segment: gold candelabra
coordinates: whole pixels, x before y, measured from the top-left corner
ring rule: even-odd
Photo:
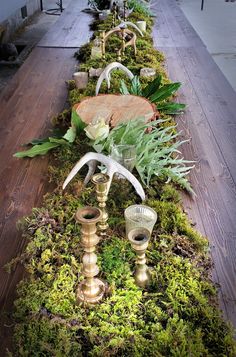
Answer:
[[[96,194],[99,207],[102,213],[102,216],[100,221],[98,224],[99,229],[101,235],[106,234],[105,232],[106,230],[109,226],[107,222],[108,218],[108,214],[106,208],[106,203],[108,196],[108,186],[110,179],[111,178],[107,175],[102,173],[100,173],[93,175],[92,180],[92,181],[95,185],[96,189]]]
[[[135,272],[135,281],[138,286],[142,288],[144,288],[148,286],[150,282],[150,275],[148,267],[146,264],[146,258],[145,253],[151,236],[149,230],[145,228],[141,228],[139,227],[131,230],[128,234],[128,238],[131,243],[132,247],[135,251],[137,255],[136,265]]]
[[[95,253],[96,246],[99,242],[99,238],[96,234],[96,224],[100,221],[102,216],[102,212],[98,208],[92,207],[85,207],[76,211],[76,220],[82,225],[81,230],[82,240],[81,238],[81,243],[84,250],[84,254],[82,260],[83,263],[82,272],[85,278],[79,285],[77,291],[77,301],[80,302],[96,303],[101,300],[104,294],[105,290],[105,284],[99,279],[94,277],[99,273],[99,269],[97,265],[97,256]]]

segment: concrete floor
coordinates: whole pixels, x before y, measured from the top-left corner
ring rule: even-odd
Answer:
[[[177,0],[185,15],[200,37],[207,47],[214,60],[224,74],[227,79],[234,89],[236,91],[236,2],[225,2],[225,0],[204,0],[204,8],[201,12],[201,0]]]
[[[23,44],[27,46],[26,50],[26,57],[29,52],[40,40],[49,29],[51,25],[55,23],[58,20],[59,16],[55,15],[50,15],[46,14],[45,10],[49,9],[53,9],[59,7],[56,5],[57,1],[55,0],[43,0],[43,5],[44,11],[37,13],[31,18],[27,22],[25,27],[21,29],[16,33],[12,39],[12,42],[17,45],[18,44]],[[20,66],[4,65],[0,64],[0,93],[4,89],[7,84],[17,71]],[[70,0],[63,0],[63,8],[66,8],[70,2]],[[27,51],[28,47],[29,51]]]

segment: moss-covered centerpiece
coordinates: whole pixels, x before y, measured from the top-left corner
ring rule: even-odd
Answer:
[[[137,34],[137,54],[135,59],[131,47],[127,47],[121,62],[134,73],[135,78],[131,81],[118,71],[112,75],[110,93],[130,94],[147,97],[155,105],[159,113],[154,121],[148,122],[142,119],[121,123],[107,133],[106,137],[98,135],[89,140],[84,131],[84,125],[72,109],[62,112],[54,121],[60,125],[61,132],[55,131],[50,138],[35,142],[33,147],[15,156],[33,156],[53,150],[54,166],[50,167],[50,178],[56,185],[55,191],[47,195],[42,208],[33,210],[32,215],[22,220],[22,230],[29,242],[23,255],[15,260],[23,263],[28,273],[27,279],[22,280],[17,289],[18,297],[15,303],[14,324],[14,349],[11,356],[66,356],[70,357],[87,356],[126,356],[141,357],[146,356],[201,357],[205,356],[234,357],[236,352],[232,331],[222,318],[217,305],[216,290],[210,279],[211,262],[209,258],[207,240],[194,230],[182,209],[176,186],[192,191],[186,176],[190,168],[179,152],[180,143],[172,115],[180,113],[185,106],[174,101],[173,95],[181,83],[170,83],[163,67],[163,55],[152,48],[151,29],[152,21],[145,1],[129,0],[127,6],[134,11],[128,17],[131,22],[146,21],[147,30],[142,38]],[[93,150],[108,156],[113,144],[136,145],[136,161],[134,173],[145,187],[146,200],[144,204],[156,211],[157,219],[146,253],[147,264],[150,269],[150,285],[145,288],[138,287],[133,276],[136,256],[125,234],[124,210],[131,205],[142,203],[127,180],[112,179],[107,206],[109,213],[108,237],[102,238],[97,248],[98,260],[96,264],[100,269],[99,279],[107,282],[109,287],[98,304],[78,304],[76,296],[78,285],[84,278],[84,268],[81,264],[84,251],[77,239],[83,236],[80,225],[75,222],[75,212],[83,207],[96,205],[95,186],[89,182],[86,187],[82,183],[85,174],[82,170],[77,178],[72,180],[66,191],[62,193],[62,183],[76,162],[85,154]],[[111,36],[106,45],[106,59],[90,58],[92,43],[83,46],[78,54],[81,62],[80,70],[87,71],[104,67],[117,60],[117,48],[121,47],[122,38]],[[76,88],[74,81],[69,81],[69,98],[71,106],[85,97],[95,94],[96,78],[91,77],[85,90]],[[96,21],[93,25],[96,37],[100,30],[107,31],[112,28],[113,18],[111,14],[105,21]],[[156,69],[157,77],[138,77],[143,67]],[[107,85],[103,82],[100,93],[108,93]],[[99,130],[104,133],[103,123]],[[97,1],[99,10],[102,1]]]

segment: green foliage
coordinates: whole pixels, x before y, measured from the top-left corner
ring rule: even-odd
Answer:
[[[36,156],[39,155],[43,155],[47,154],[49,150],[51,150],[59,146],[61,144],[58,142],[54,142],[50,140],[54,140],[52,138],[48,138],[48,141],[44,142],[43,143],[34,145],[33,147],[28,150],[15,153],[13,156],[18,158],[31,157],[31,158]],[[62,143],[64,144],[67,142],[65,141]]]
[[[151,16],[152,14],[148,7],[148,2],[135,0],[129,0],[128,2],[129,8],[133,8],[136,13],[142,14],[147,16]]]
[[[28,150],[15,153],[13,156],[18,158],[31,157],[31,158],[40,155],[45,155],[51,150],[69,143],[73,143],[75,140],[77,135],[82,131],[85,126],[84,124],[76,112],[74,108],[72,108],[71,119],[71,125],[64,135],[60,134],[56,136],[42,139],[35,139],[31,141],[32,147]]]
[[[108,236],[100,241],[98,248],[99,265],[101,278],[109,284],[104,298],[98,305],[90,306],[76,304],[76,290],[79,283],[83,278],[80,273],[82,257],[81,236],[80,227],[75,221],[74,216],[77,208],[88,205],[96,205],[94,186],[83,187],[81,181],[86,173],[82,170],[79,177],[70,183],[66,193],[62,193],[61,185],[74,163],[90,149],[81,127],[79,118],[69,110],[60,114],[54,121],[61,123],[64,130],[62,134],[55,135],[51,143],[60,145],[64,140],[68,145],[61,145],[54,149],[54,166],[50,168],[50,178],[57,186],[55,192],[45,197],[44,206],[40,209],[33,209],[32,215],[21,220],[21,228],[28,243],[25,252],[13,262],[23,262],[28,277],[17,286],[18,297],[15,303],[13,356],[60,357],[97,356],[141,357],[145,356],[196,357],[235,357],[236,347],[232,332],[222,319],[216,306],[216,292],[209,278],[211,263],[207,254],[208,246],[207,240],[193,229],[181,207],[179,194],[171,184],[164,181],[167,177],[182,180],[185,175],[183,162],[176,166],[178,158],[171,158],[171,150],[177,150],[178,144],[169,142],[175,139],[174,128],[169,116],[161,112],[161,120],[146,125],[142,123],[135,128],[125,126],[116,128],[106,144],[107,151],[112,140],[124,143],[140,143],[139,170],[150,187],[146,187],[147,204],[156,210],[158,217],[147,252],[147,263],[150,268],[152,277],[150,287],[144,291],[134,284],[133,273],[135,265],[135,254],[125,236],[125,224],[123,214],[125,208],[140,201],[127,181],[113,179],[107,204],[109,215],[109,225]],[[137,40],[138,53],[136,61],[132,57],[132,49],[128,49],[124,61],[136,75],[146,60],[146,65],[157,69],[157,73],[162,74],[163,85],[168,84],[168,80],[162,67],[163,56],[158,51],[152,50],[150,33],[151,21],[142,11],[131,14],[130,21],[146,20],[148,29],[144,38]],[[167,155],[171,167],[157,176],[151,174],[149,157],[153,157],[152,151],[158,150],[161,144],[162,155]],[[88,87],[83,92],[75,88],[73,80],[69,83],[70,103],[76,103],[87,95],[93,95],[96,81],[90,80]],[[137,79],[132,90],[136,90],[141,87],[144,94],[149,96],[154,94],[161,84],[161,75],[147,87],[148,80],[140,77],[140,86]],[[100,60],[93,61],[89,59],[91,43],[81,50],[85,59],[84,69],[101,67]],[[112,39],[109,45],[110,54],[103,65],[115,59],[114,51],[117,41]],[[112,90],[118,92],[122,75],[114,73],[112,80],[114,85]],[[102,24],[96,23],[96,29],[111,29],[111,18]],[[148,163],[147,172],[142,172],[142,159]],[[164,101],[160,105],[169,105],[168,110],[173,112],[177,109]],[[48,142],[43,139],[32,143],[40,146]],[[145,128],[152,126],[152,133],[146,134]],[[138,7],[142,6],[142,2],[132,1]],[[102,88],[102,92],[107,92],[105,83]],[[153,135],[157,141],[149,143]]]
[[[143,91],[143,96],[147,98],[154,94],[159,88],[161,84],[162,80],[162,76],[160,75],[158,75],[155,79],[146,86]]]
[[[166,99],[172,95],[178,90],[181,85],[181,83],[177,82],[178,83],[174,83],[166,84],[161,87],[150,96],[150,100],[155,103],[160,102]]]
[[[185,176],[187,175],[192,167],[186,165],[193,162],[178,157],[179,152],[178,148],[183,142],[176,141],[177,134],[173,133],[173,127],[164,128],[160,125],[164,122],[160,119],[147,124],[144,118],[140,118],[126,123],[122,123],[111,130],[107,138],[102,142],[95,142],[93,146],[96,151],[104,151],[110,153],[113,145],[124,144],[135,145],[136,149],[136,162],[135,166],[140,177],[143,183],[149,186],[151,180],[153,176],[162,176],[168,181],[172,180],[190,192],[193,192],[190,185]]]
[[[136,197],[127,182],[113,180],[109,196],[108,204],[110,228],[108,238],[102,239],[98,246],[99,264],[101,271],[101,278],[110,284],[106,296],[101,303],[93,306],[79,305],[75,303],[75,292],[80,280],[80,265],[82,253],[80,245],[80,227],[75,223],[74,215],[78,207],[94,204],[93,187],[87,187],[79,198],[68,193],[63,195],[57,193],[46,196],[44,208],[34,210],[32,216],[24,219],[24,232],[29,242],[22,260],[30,276],[27,280],[23,280],[18,287],[18,299],[16,299],[14,356],[87,356],[181,356],[235,356],[235,346],[232,335],[213,304],[215,293],[206,272],[209,268],[209,260],[206,255],[207,243],[189,224],[178,203],[180,198],[172,186],[153,181],[152,188],[147,190],[147,195],[151,197],[146,203],[155,209],[158,215],[158,221],[155,226],[147,254],[148,263],[152,273],[152,280],[150,288],[143,291],[135,285],[133,277],[135,255],[127,239],[123,238],[125,229],[119,230],[124,224],[123,211],[125,207],[136,202]],[[60,166],[64,168],[69,157],[75,157],[76,147],[68,147]]]
[[[170,98],[178,90],[181,85],[182,84],[178,82],[174,83],[165,84],[161,86],[162,80],[162,75],[158,75],[155,79],[146,86],[143,90],[138,76],[134,76],[129,90],[124,81],[125,80],[121,80],[120,89],[121,94],[127,95],[131,94],[143,96],[147,98],[152,102],[157,103],[157,109],[170,115],[175,115],[180,113],[186,108],[185,104],[178,103],[172,102],[162,102]]]

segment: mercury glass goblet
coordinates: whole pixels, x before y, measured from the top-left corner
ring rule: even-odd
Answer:
[[[157,219],[157,215],[155,211],[151,208],[149,206],[143,205],[131,205],[126,209],[124,213],[126,225],[126,235],[128,236],[129,233],[132,229],[137,228],[146,228],[152,235],[152,231]]]

